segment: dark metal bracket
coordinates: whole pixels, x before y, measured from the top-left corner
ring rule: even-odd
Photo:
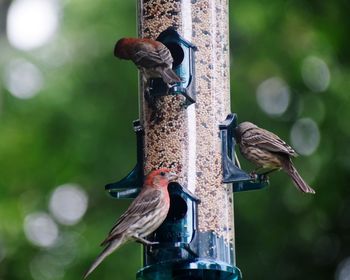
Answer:
[[[239,168],[235,159],[234,155],[235,151],[235,147],[237,143],[235,139],[234,130],[237,125],[237,115],[230,113],[227,117],[219,126],[220,131],[220,135],[222,143],[222,163],[223,179],[223,183],[233,183],[233,191],[236,192],[256,189],[260,189],[268,185],[268,181],[266,176],[257,174],[256,176],[252,176]]]
[[[194,68],[195,59],[194,52],[198,49],[195,45],[183,38],[173,27],[170,27],[161,33],[156,40],[162,42],[170,51],[174,60],[173,65],[173,69],[177,75],[183,80],[169,88],[163,81],[161,78],[150,79],[150,96],[157,97],[167,95],[176,95],[181,94],[186,98],[185,105],[186,107],[196,102],[195,89],[195,81],[194,77],[195,73],[195,66]]]
[[[136,134],[137,150],[137,162],[135,166],[124,178],[117,182],[105,185],[105,190],[114,198],[118,199],[131,198],[135,198],[138,194],[143,184],[143,180],[144,176],[143,171],[143,135],[144,131],[141,125],[139,120],[135,120],[133,123],[134,130]]]

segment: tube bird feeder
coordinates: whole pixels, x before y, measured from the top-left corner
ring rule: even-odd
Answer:
[[[236,116],[230,111],[230,98],[228,0],[138,0],[138,36],[159,40],[168,47],[174,59],[173,69],[183,80],[169,90],[159,79],[152,80],[150,93],[158,103],[157,122],[152,119],[152,109],[145,100],[144,87],[141,78],[139,95],[140,107],[140,121],[134,123],[138,141],[138,164],[122,181],[107,185],[106,189],[115,197],[120,198],[134,197],[142,184],[143,175],[162,166],[174,170],[179,176],[178,182],[169,185],[171,204],[169,213],[164,223],[148,238],[160,244],[144,247],[144,266],[137,274],[138,280],[171,279],[241,279],[241,274],[235,263],[235,251],[233,197],[233,191],[261,188],[268,183],[260,178],[253,178],[237,167],[234,157],[234,136],[233,129],[236,124]],[[184,191],[185,187],[191,192]]]

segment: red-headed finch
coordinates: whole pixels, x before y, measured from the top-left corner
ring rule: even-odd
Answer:
[[[315,191],[304,181],[295,168],[290,158],[298,155],[294,150],[294,149],[282,140],[276,135],[249,122],[243,122],[237,126],[235,130],[236,138],[238,144],[242,155],[260,168],[275,170],[282,169],[291,177],[295,186],[304,193],[315,193]]]
[[[170,205],[170,200],[168,190],[168,186],[169,182],[173,181],[177,178],[176,174],[170,172],[170,170],[166,168],[162,168],[157,170],[150,172],[145,179],[144,185],[139,195],[135,198],[126,211],[117,221],[105,240],[101,244],[101,246],[106,246],[93,263],[84,276],[84,279],[108,256],[127,241],[134,240],[146,245],[156,244],[145,239],[145,238],[159,227],[165,219],[168,213]]]
[[[145,38],[123,38],[116,42],[114,52],[115,56],[121,59],[132,60],[141,72],[143,75],[145,83],[151,78],[162,78],[163,80],[168,86],[181,81],[181,80],[172,69],[173,58],[168,48],[163,44],[161,42]]]

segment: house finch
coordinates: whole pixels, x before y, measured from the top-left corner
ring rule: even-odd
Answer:
[[[235,132],[238,144],[242,155],[248,160],[262,168],[266,168],[271,169],[271,171],[282,169],[292,178],[293,182],[297,188],[306,193],[316,193],[301,177],[293,165],[291,160],[291,156],[295,157],[297,154],[292,147],[291,147],[276,135],[249,122],[243,122],[236,127]]]
[[[145,38],[123,38],[118,40],[115,46],[114,53],[116,57],[128,60],[132,60],[141,72],[145,86],[145,91],[144,96],[152,112],[151,117],[151,121],[159,122],[159,109],[160,104],[158,104],[156,97],[150,94],[150,78],[161,78],[169,89],[174,84],[182,81],[172,69],[173,58],[169,49],[163,44],[161,42]]]
[[[168,48],[163,44],[161,42],[145,38],[122,38],[116,43],[114,51],[115,56],[119,58],[133,61],[143,75],[144,81],[147,82],[151,78],[162,78],[167,85],[170,85],[181,81],[181,80],[172,69],[173,58]]]
[[[84,279],[109,255],[123,244],[130,240],[134,240],[146,245],[152,245],[158,243],[148,241],[145,238],[159,227],[165,219],[169,210],[170,204],[170,200],[167,187],[169,183],[177,178],[176,174],[170,172],[170,169],[162,168],[149,173],[145,180],[144,185],[140,193],[131,204],[125,213],[119,218],[107,237],[101,244],[101,246],[106,246],[104,250],[99,255],[85,274]]]

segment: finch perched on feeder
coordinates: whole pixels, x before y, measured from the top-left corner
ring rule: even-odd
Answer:
[[[242,155],[248,160],[262,168],[272,169],[267,173],[272,171],[282,169],[291,177],[295,186],[304,193],[315,193],[315,191],[304,181],[295,168],[291,160],[291,157],[296,157],[297,155],[293,148],[282,140],[276,135],[249,122],[243,122],[237,126],[235,130],[236,138],[238,144]]]
[[[145,38],[123,38],[116,42],[114,52],[115,56],[119,58],[133,61],[143,75],[145,83],[151,78],[162,78],[163,80],[168,86],[181,81],[181,80],[172,69],[173,58],[169,49],[163,44],[161,42]]]
[[[161,78],[169,89],[174,84],[182,81],[172,69],[173,58],[169,49],[163,44],[161,42],[145,38],[123,38],[118,40],[115,46],[114,55],[119,58],[133,61],[134,63],[141,72],[145,86],[145,98],[152,111],[151,117],[151,121],[159,122],[159,105],[156,98],[150,94],[150,78]]]
[[[123,244],[130,240],[134,240],[145,245],[152,245],[157,243],[155,242],[150,242],[144,238],[156,230],[162,223],[165,219],[168,213],[170,205],[170,200],[168,190],[168,186],[169,182],[173,181],[177,178],[176,174],[170,172],[170,170],[166,168],[162,168],[149,173],[145,180],[144,185],[139,195],[134,200],[124,214],[119,218],[107,237],[101,244],[102,246],[106,246],[104,250],[99,255],[85,274],[84,279],[109,255]]]

